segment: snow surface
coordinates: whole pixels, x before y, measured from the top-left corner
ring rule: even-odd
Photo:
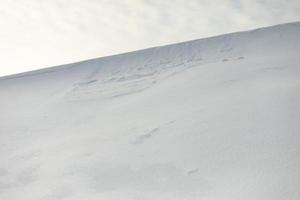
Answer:
[[[244,32],[225,35],[102,58],[0,78],[0,200],[84,200],[184,200],[249,200],[300,200],[300,23],[298,22]]]

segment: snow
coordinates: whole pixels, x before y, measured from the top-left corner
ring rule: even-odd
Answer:
[[[104,199],[109,200],[158,200],[229,199],[298,200],[300,196],[300,62],[300,23],[296,22],[244,32],[230,34],[85,61],[67,65],[0,78],[0,199],[11,200],[27,199],[58,200]]]

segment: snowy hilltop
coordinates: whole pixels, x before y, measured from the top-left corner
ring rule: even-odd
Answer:
[[[295,22],[249,31],[229,34],[106,57],[4,77],[0,78],[0,199],[7,200],[105,200],[238,200],[296,200],[300,198],[300,22]]]

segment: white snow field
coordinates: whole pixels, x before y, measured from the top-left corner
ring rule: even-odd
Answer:
[[[300,22],[296,22],[244,32],[230,34],[112,56],[0,78],[0,200],[300,200]]]

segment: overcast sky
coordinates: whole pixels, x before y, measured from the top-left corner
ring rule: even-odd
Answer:
[[[124,52],[183,41],[202,38],[225,33],[238,31],[293,21],[300,21],[300,0],[0,0],[0,76],[46,67]]]

